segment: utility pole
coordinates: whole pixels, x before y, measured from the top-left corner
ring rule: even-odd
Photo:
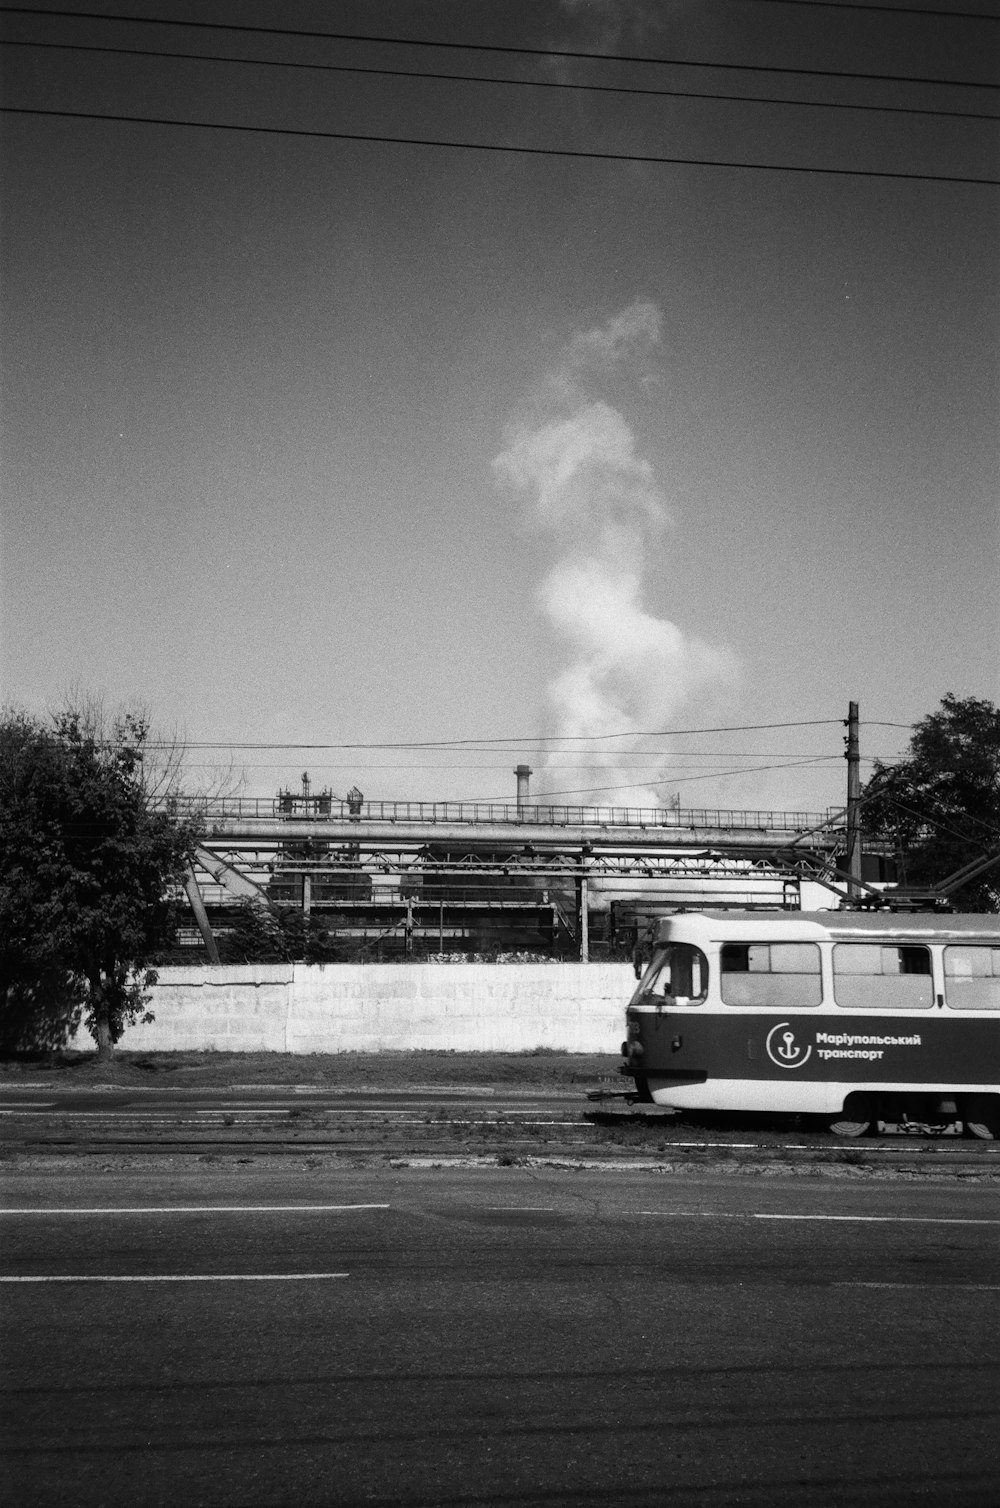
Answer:
[[[848,730],[846,745],[847,773],[847,800],[846,823],[847,858],[845,867],[849,876],[847,890],[850,901],[857,902],[860,893],[861,869],[861,849],[859,815],[860,791],[859,703],[851,701],[849,705]]]

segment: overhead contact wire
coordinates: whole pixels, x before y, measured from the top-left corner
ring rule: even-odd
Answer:
[[[85,11],[73,11],[22,6],[0,6],[0,13],[155,26],[319,40],[343,41],[379,45],[562,59],[611,62],[796,76],[965,88],[1000,89],[1000,85],[980,81],[850,71],[735,63],[568,49],[531,47],[316,30],[280,28],[254,25]]]
[[[181,61],[210,62],[248,66],[419,80],[482,84],[553,90],[695,100],[884,114],[899,114],[932,118],[997,121],[1000,116],[983,112],[931,109],[916,107],[739,95],[700,91],[677,90],[464,74],[271,59],[249,58],[149,49],[140,49],[71,43],[0,39],[0,45],[50,50]]]

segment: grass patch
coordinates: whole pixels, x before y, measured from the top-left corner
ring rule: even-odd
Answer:
[[[324,1088],[357,1089],[396,1089],[455,1086],[488,1088],[563,1089],[575,1091],[617,1077],[618,1055],[573,1054],[543,1048],[520,1053],[479,1053],[431,1050],[404,1052],[313,1054],[194,1052],[133,1053],[118,1051],[109,1064],[99,1064],[93,1053],[65,1053],[34,1059],[6,1058],[0,1062],[0,1084],[100,1085],[226,1088],[235,1085],[313,1085]]]

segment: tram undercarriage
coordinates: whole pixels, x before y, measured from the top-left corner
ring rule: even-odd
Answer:
[[[634,1102],[672,1109],[701,1123],[736,1126],[748,1118],[765,1114],[776,1121],[824,1127],[839,1137],[850,1138],[894,1134],[934,1137],[958,1134],[981,1140],[1000,1139],[1000,1095],[985,1093],[958,1094],[916,1090],[852,1090],[845,1093],[840,1111],[798,1110],[775,1111],[769,1097],[766,1104],[719,1110],[720,1093],[706,1089],[699,1097],[703,1104],[675,1103],[682,1095],[672,1092],[659,1075],[645,1073],[625,1063],[620,1071],[635,1080],[635,1091],[627,1097]],[[707,1086],[707,1074],[700,1078]]]

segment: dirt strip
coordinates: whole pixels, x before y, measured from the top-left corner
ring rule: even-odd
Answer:
[[[118,1050],[109,1064],[99,1064],[93,1054],[67,1053],[39,1059],[0,1059],[0,1088],[19,1086],[48,1089],[90,1086],[248,1089],[257,1086],[310,1086],[344,1090],[353,1089],[403,1090],[415,1087],[448,1087],[454,1085],[581,1092],[600,1086],[621,1090],[632,1085],[618,1073],[620,1059],[614,1055],[573,1054],[540,1050],[528,1053],[471,1053],[430,1050],[406,1052],[311,1054],[196,1052],[131,1053]]]

